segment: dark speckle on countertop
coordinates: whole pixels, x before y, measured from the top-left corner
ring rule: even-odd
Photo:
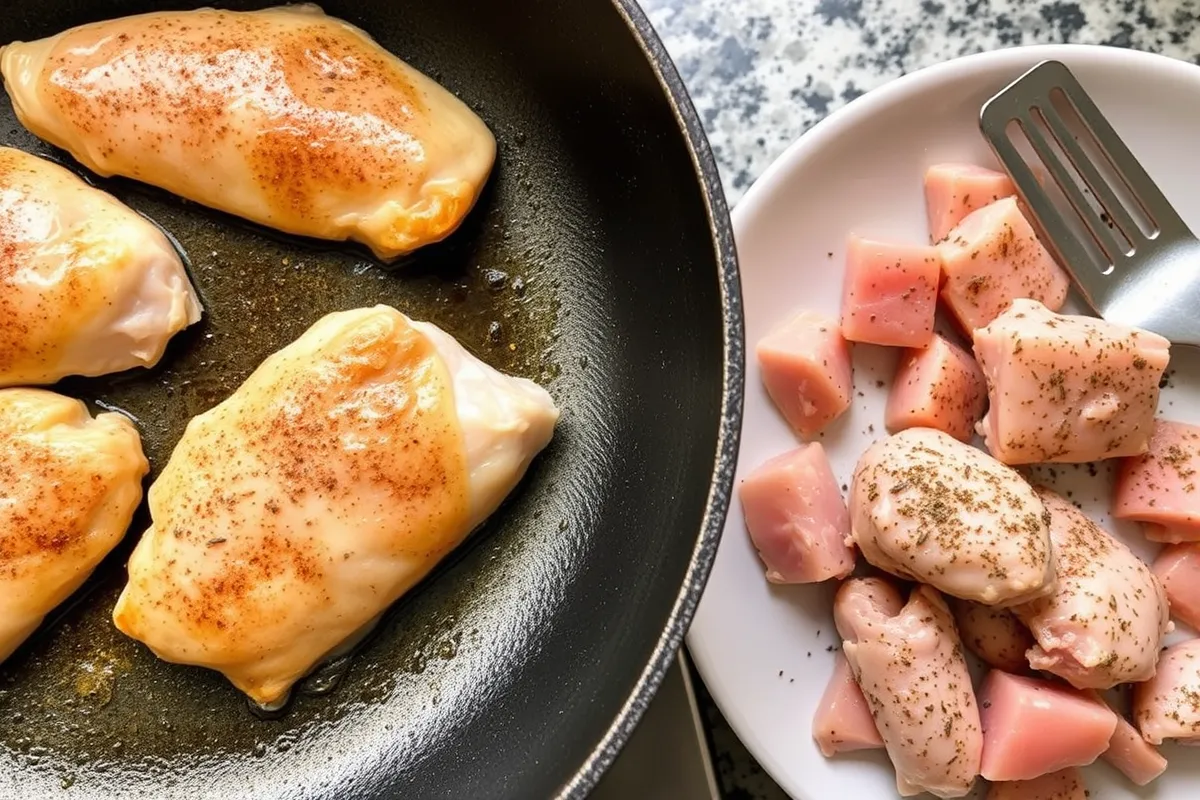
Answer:
[[[712,143],[730,204],[737,201],[761,172],[798,136],[829,113],[866,92],[905,73],[958,56],[1010,46],[1065,42],[1114,45],[1158,52],[1200,64],[1200,0],[640,0],[682,74]],[[701,693],[725,797],[759,800],[782,800],[786,797],[745,751],[705,692]]]

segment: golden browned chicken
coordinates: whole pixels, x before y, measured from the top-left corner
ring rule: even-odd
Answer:
[[[296,341],[267,359],[230,398],[193,420],[148,495],[152,521],[129,561],[129,580],[113,614],[118,629],[145,643],[164,660],[218,669],[257,704],[269,706],[285,701],[291,686],[323,659],[370,627],[383,611],[424,576],[498,506],[551,438],[559,413],[547,392],[532,382],[503,375],[467,353],[452,337],[430,324],[412,321],[388,306],[328,314]]]
[[[444,238],[458,226],[477,199],[495,160],[495,139],[483,122],[464,104],[439,85],[383,49],[364,32],[307,4],[247,12],[211,10],[157,12],[82,26],[42,40],[8,45],[0,56],[0,70],[20,121],[37,135],[66,150],[99,175],[122,175],[154,184],[189,199],[291,233],[332,240],[356,239],[387,260]]]
[[[182,263],[164,234],[136,212],[52,162],[12,148],[0,147],[0,386],[51,384],[68,375],[99,375],[157,363],[172,335],[200,319],[201,309]]]
[[[46,615],[75,591],[124,535],[142,496],[142,479],[149,469],[136,428],[121,414],[104,413],[92,418],[83,403],[43,389],[0,389],[0,559],[0,661],[6,659],[40,624]]]

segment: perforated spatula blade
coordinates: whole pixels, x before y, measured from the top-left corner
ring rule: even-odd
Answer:
[[[1043,61],[986,102],[980,114],[980,129],[1011,179],[1048,248],[1068,272],[1092,309],[1106,320],[1150,330],[1177,344],[1200,346],[1200,243],[1065,65],[1058,61]],[[1055,202],[1012,136],[1022,134],[1065,202]]]

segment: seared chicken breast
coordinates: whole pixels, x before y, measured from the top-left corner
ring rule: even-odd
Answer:
[[[1027,624],[1037,643],[1027,654],[1031,667],[1057,675],[1079,689],[1107,689],[1122,683],[1146,681],[1154,676],[1156,662],[1165,637],[1172,629],[1166,593],[1161,581],[1127,546],[1106,532],[1069,501],[1047,489],[1037,491],[1051,516],[1050,531],[1055,553],[1056,581],[1053,593],[1013,608],[1014,613]]]
[[[142,498],[142,479],[149,469],[137,430],[123,415],[104,412],[93,419],[82,402],[40,389],[0,389],[0,516],[0,662],[9,656],[41,623],[45,615],[71,595],[123,537]]]
[[[413,321],[387,306],[329,314],[262,364],[230,398],[192,420],[148,495],[152,522],[129,559],[129,579],[113,613],[117,627],[168,661],[217,669],[256,703],[269,707],[285,700],[293,684],[331,653],[357,637],[497,508],[551,438],[559,413],[547,392],[532,382],[503,375],[467,353],[452,337],[430,324]]]
[[[1054,577],[1047,513],[1031,487],[1016,471],[942,431],[913,427],[875,443],[859,458],[850,492],[852,535],[868,563],[902,578],[927,583],[949,595],[990,605],[1008,605],[1047,593],[1052,586]]]
[[[180,258],[164,234],[150,222],[108,194],[89,185],[69,171],[45,159],[11,148],[0,148],[0,386],[51,384],[69,375],[95,376],[158,363],[171,336],[200,319],[201,308]]]
[[[289,233],[332,240],[356,239],[387,260],[444,238],[458,226],[477,199],[495,160],[495,139],[484,123],[463,103],[439,85],[382,48],[364,32],[307,4],[244,12],[207,9],[150,13],[81,26],[42,40],[8,45],[0,56],[0,70],[18,118],[33,133],[62,148],[98,174],[126,176],[162,187],[183,197]]]

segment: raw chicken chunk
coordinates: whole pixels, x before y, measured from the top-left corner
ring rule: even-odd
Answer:
[[[1117,724],[1106,751],[1102,755],[1102,759],[1121,772],[1133,783],[1140,786],[1148,785],[1166,770],[1168,763],[1155,746],[1147,742],[1133,725],[1118,713]],[[1105,702],[1095,690],[1089,690],[1088,695],[1100,702]]]
[[[815,312],[800,312],[785,321],[758,343],[756,352],[767,392],[793,430],[802,435],[816,434],[838,417],[849,407],[852,389],[852,365],[848,346],[835,319]]]
[[[840,753],[883,747],[883,741],[880,737],[866,700],[853,675],[849,665],[842,653],[835,654],[835,668],[814,716],[813,725],[813,735],[823,755],[828,758]]]
[[[963,163],[944,163],[931,166],[925,173],[924,182],[926,205],[931,241],[937,243],[946,238],[953,228],[971,213],[987,205],[1016,194],[1015,186],[1006,174],[975,165]]]
[[[1200,543],[1186,543],[1169,546],[1163,549],[1153,563],[1152,570],[1163,586],[1169,602],[1170,614],[1195,629],[1200,630]]]
[[[987,398],[986,383],[982,372],[972,356],[961,348],[936,334],[929,346],[923,349],[907,349],[901,356],[889,395],[885,413],[886,428],[892,433],[912,427],[925,427],[940,430],[963,442],[969,442],[974,435],[976,424],[984,414]]]
[[[954,598],[948,601],[953,612],[961,638],[968,649],[989,666],[1011,673],[1028,672],[1027,650],[1035,645],[1033,637],[1023,623],[1008,608],[999,608]]]
[[[1032,298],[1057,311],[1065,302],[1070,280],[1041,243],[1020,209],[1016,197],[1008,197],[974,211],[959,223],[938,246],[942,256],[945,279],[941,293],[943,302],[968,334],[988,324],[1003,312],[1018,298]]]
[[[1109,323],[1097,318],[1055,314],[1037,301],[1015,300],[1010,309],[975,334],[974,349],[988,384],[989,409],[979,427],[989,450],[997,459],[1009,464],[1044,462],[1085,462],[1144,453],[1150,440],[1159,394],[1159,380],[1168,362],[1168,341],[1158,335]]]
[[[31,389],[0,389],[0,509],[0,662],[7,658],[40,625],[46,614],[69,597],[122,538],[142,497],[142,479],[149,469],[137,430],[122,414],[104,412],[92,419],[84,403],[47,391]]]
[[[984,680],[979,695],[984,738],[981,774],[990,781],[1031,780],[1066,768],[1091,764],[1107,749],[1117,724],[1117,715],[1104,703],[1069,687],[1038,679],[1012,675],[993,669]]]
[[[1044,488],[1038,492],[1050,516],[1050,535],[1054,545],[1056,584],[1052,594],[1014,607],[1014,613],[1028,625],[1038,644],[1027,654],[1030,666],[1062,677],[1077,688],[1107,689],[1122,683],[1149,680],[1154,674],[1156,657],[1166,635],[1171,631],[1166,593],[1152,571],[1126,545],[1109,535],[1067,500]]]
[[[1197,490],[1200,474],[1200,426],[1162,419],[1153,420],[1147,450],[1142,454],[1124,460],[1118,473],[1113,495],[1113,513],[1117,518],[1135,520],[1154,524],[1161,527],[1148,534],[1158,541],[1200,541],[1200,494]]]
[[[941,258],[936,248],[925,245],[901,245],[884,243],[851,236],[847,248],[841,323],[841,332],[846,340],[900,347],[926,347],[932,339],[941,269]]]
[[[1192,745],[1200,744],[1200,639],[1193,639],[1169,647],[1160,655],[1157,671],[1153,678],[1134,687],[1133,703],[1134,719],[1144,739],[1155,746],[1169,739]]]
[[[739,492],[748,532],[766,568],[766,578],[773,583],[810,583],[848,576],[855,566],[855,550],[848,544],[850,537],[849,514],[821,443],[810,443],[769,460],[744,479]]]
[[[172,336],[200,319],[201,308],[178,254],[161,231],[135,211],[56,164],[12,148],[0,147],[0,332],[0,386],[50,384],[70,375],[94,376],[157,364]]]
[[[328,314],[295,341],[264,361],[232,396],[192,421],[148,494],[152,523],[129,558],[129,580],[113,611],[116,626],[167,661],[216,668],[260,706],[282,703],[293,684],[321,660],[362,635],[388,606],[409,590],[495,510],[551,438],[559,413],[547,392],[531,382],[503,375],[474,358],[446,333],[385,306]]]
[[[952,596],[992,605],[1008,605],[1046,594],[1054,583],[1047,513],[1033,490],[1018,473],[978,450],[934,429],[912,428],[873,444],[858,460],[850,492],[852,536],[868,562],[899,577],[927,583]]]
[[[9,44],[0,54],[0,68],[17,117],[34,134],[63,149],[99,175],[120,175],[151,183],[186,198],[289,233],[332,240],[356,239],[387,260],[444,238],[456,228],[478,198],[495,160],[495,139],[483,122],[463,103],[439,85],[382,48],[364,32],[307,4],[246,12],[218,10],[164,11],[84,25],[35,42]]]
[[[1090,797],[1085,787],[1082,775],[1077,768],[1072,767],[1029,780],[992,783],[989,789],[987,800],[1085,800]]]
[[[1174,544],[1200,542],[1200,526],[1185,525],[1175,526],[1165,526],[1152,523],[1142,523],[1143,536],[1149,541],[1165,544]]]
[[[868,703],[896,773],[898,793],[906,797],[927,791],[941,798],[963,797],[970,791],[979,772],[982,744],[979,713],[960,641],[951,614],[941,596],[929,586],[918,586],[901,609],[898,592],[879,579],[850,579],[839,589],[835,601],[835,622],[844,641],[843,652]]]

